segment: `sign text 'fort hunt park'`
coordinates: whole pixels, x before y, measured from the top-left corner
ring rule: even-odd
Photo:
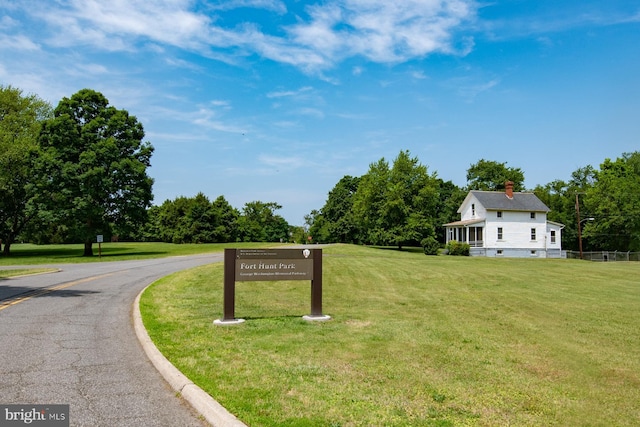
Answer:
[[[235,281],[270,281],[311,280],[311,314],[302,317],[306,320],[329,320],[330,317],[322,314],[322,249],[305,249],[225,249],[224,256],[224,289],[223,318],[213,322],[220,325],[243,323],[244,319],[235,319]]]

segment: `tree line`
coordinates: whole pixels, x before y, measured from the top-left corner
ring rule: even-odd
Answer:
[[[221,196],[212,202],[201,193],[193,197],[179,197],[157,206],[151,206],[153,180],[147,173],[154,147],[144,139],[143,125],[126,110],[116,108],[100,93],[90,89],[81,90],[69,98],[63,98],[55,108],[34,95],[24,95],[19,88],[0,86],[0,245],[3,255],[9,255],[11,246],[16,240],[38,243],[84,243],[84,256],[93,256],[93,243],[100,234],[106,239],[198,243],[248,241],[286,241],[294,234],[287,223],[276,211],[282,207],[274,202],[252,201],[240,211],[234,208]]]
[[[398,246],[409,245],[422,245],[428,254],[444,241],[444,224],[461,219],[457,210],[470,190],[504,191],[506,181],[514,182],[514,191],[530,191],[537,195],[551,210],[548,215],[549,220],[564,224],[562,243],[564,249],[578,250],[578,227],[580,227],[584,250],[640,251],[640,152],[626,153],[615,160],[605,159],[598,169],[588,166],[577,169],[567,181],[559,180],[527,190],[524,186],[525,178],[523,171],[500,162],[482,159],[467,169],[467,186],[461,187],[438,178],[436,173],[432,173],[407,151],[401,151],[391,165],[383,158],[371,164],[367,173],[360,177],[345,176],[331,190],[323,207],[310,213],[304,218],[315,241]]]
[[[343,176],[328,194],[324,206],[305,215],[305,227],[292,227],[276,212],[283,207],[274,202],[252,201],[240,209],[233,208],[222,195],[211,202],[202,192],[193,197],[181,196],[153,207],[152,180],[147,173],[154,147],[144,137],[143,125],[125,110],[114,108],[101,93],[86,88],[60,101],[55,108],[34,95],[24,95],[19,88],[0,86],[0,243],[3,255],[10,255],[11,244],[18,240],[39,243],[84,243],[84,256],[93,255],[92,245],[98,234],[110,239],[183,243],[200,243],[250,241],[334,242],[396,246],[419,245],[434,252],[444,241],[444,224],[459,219],[458,208],[469,190],[503,191],[506,180],[514,182],[514,191],[525,191],[523,170],[495,161],[482,159],[467,169],[467,186],[461,187],[440,179],[407,150],[401,150],[391,164],[383,158],[371,164],[367,173],[359,177]],[[616,160],[605,159],[598,169],[588,166],[575,170],[568,181],[557,180],[531,189],[550,208],[549,219],[564,224],[563,248],[578,249],[578,211],[585,249],[640,251],[640,152],[624,154]]]

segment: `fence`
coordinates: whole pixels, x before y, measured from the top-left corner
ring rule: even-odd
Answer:
[[[605,262],[622,261],[640,261],[640,252],[631,252],[609,251],[591,251],[587,252],[583,252],[583,259],[585,260]],[[579,259],[581,254],[577,251],[567,251],[567,258],[572,259]]]

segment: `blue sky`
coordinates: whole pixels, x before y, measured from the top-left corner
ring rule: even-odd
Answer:
[[[276,202],[284,207],[277,212],[294,225],[303,225],[304,215],[323,206],[328,192],[344,175],[361,176],[381,157],[391,162],[401,150],[407,150],[441,178],[464,187],[469,166],[483,158],[523,169],[527,188],[559,179],[568,180],[575,169],[640,149],[640,4],[635,0],[516,0],[502,1],[446,0],[333,0],[317,1],[241,0],[217,1],[176,0],[0,0],[0,83],[34,93],[54,104],[85,87],[102,92],[116,108],[126,109],[144,124],[147,139],[156,148],[149,173],[154,179],[155,203],[203,192],[212,200],[221,194],[238,210],[251,201]]]

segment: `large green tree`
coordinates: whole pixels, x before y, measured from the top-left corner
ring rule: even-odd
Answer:
[[[384,203],[387,197],[389,176],[389,164],[383,157],[376,162],[370,164],[368,172],[362,176],[356,193],[354,197],[353,211],[355,220],[359,229],[363,231],[360,239],[363,243],[372,244],[386,244],[389,239],[385,236],[386,230],[385,218],[381,217]]]
[[[159,240],[166,242],[179,244],[182,243],[191,243],[189,233],[190,225],[188,221],[190,217],[190,211],[193,204],[193,198],[188,198],[183,195],[172,200],[166,200],[159,207],[150,209],[151,218],[157,225],[157,231]]]
[[[238,231],[240,240],[247,242],[268,242],[289,241],[289,225],[283,217],[275,213],[275,212],[283,207],[275,202],[269,202],[253,201],[245,204],[242,214],[238,220]]]
[[[310,225],[309,233],[313,237],[314,241],[322,243],[326,242],[355,243],[358,241],[359,230],[353,214],[353,208],[354,196],[358,188],[360,178],[346,175],[342,178],[328,194],[328,197],[320,212],[312,211],[312,215],[309,219]]]
[[[237,241],[238,231],[237,222],[240,215],[237,209],[231,206],[227,200],[223,196],[219,196],[212,204],[214,218],[213,219],[213,228],[214,242],[220,243]]]
[[[354,217],[365,234],[364,240],[369,243],[381,245],[394,245],[400,247],[409,244],[419,244],[423,239],[434,236],[434,224],[439,195],[438,190],[439,184],[435,174],[429,174],[426,166],[420,164],[416,157],[411,157],[409,151],[403,150],[395,158],[391,169],[383,158],[370,166],[369,172],[361,179],[354,197]]]
[[[437,240],[441,243],[445,242],[445,236],[446,228],[442,225],[444,224],[460,220],[460,215],[457,211],[464,200],[467,194],[464,190],[455,185],[452,181],[443,181],[442,179],[438,179],[438,191],[439,195],[437,208],[435,209],[437,217],[435,225],[434,223]]]
[[[215,241],[215,213],[212,205],[208,198],[202,193],[198,193],[194,199],[186,219],[190,226],[187,228],[189,240],[193,243],[207,243]]]
[[[514,191],[524,191],[524,174],[520,168],[516,168],[508,167],[505,161],[504,163],[482,159],[476,163],[471,165],[467,171],[467,181],[469,190],[497,191],[501,191],[505,189],[505,181],[511,181],[514,183]]]
[[[591,166],[584,166],[572,172],[570,181],[555,180],[545,185],[537,185],[533,191],[550,210],[547,219],[560,223],[565,226],[562,232],[562,245],[564,249],[579,250],[578,235],[578,209],[581,215],[582,226],[592,215],[584,205],[584,198],[587,191],[595,184],[595,169]],[[593,248],[594,241],[583,239],[583,248],[588,250]]]
[[[88,89],[83,89],[69,98],[63,98],[54,111],[54,117],[43,124],[39,139],[42,151],[37,164],[38,173],[45,178],[39,184],[40,202],[52,215],[55,220],[66,225],[73,240],[84,242],[84,256],[93,256],[92,244],[98,234],[110,235],[114,226],[120,229],[129,229],[144,223],[147,209],[152,199],[152,180],[147,173],[153,148],[149,142],[143,142],[144,132],[142,124],[125,110],[113,107],[101,93]]]
[[[44,120],[50,118],[52,109],[48,103],[33,95],[23,95],[22,90],[9,86],[0,86],[0,242],[4,242],[3,254],[7,257],[10,253],[10,248],[15,239],[37,214],[37,209],[32,202],[34,194],[34,182],[38,178],[34,173],[33,168],[34,160],[37,156],[38,146],[37,140],[41,124]]]
[[[584,204],[586,212],[595,220],[586,222],[584,230],[584,237],[592,241],[601,250],[640,251],[640,152],[636,151],[632,153],[626,153],[614,161],[606,158],[595,175],[596,179],[594,185],[586,191]]]

